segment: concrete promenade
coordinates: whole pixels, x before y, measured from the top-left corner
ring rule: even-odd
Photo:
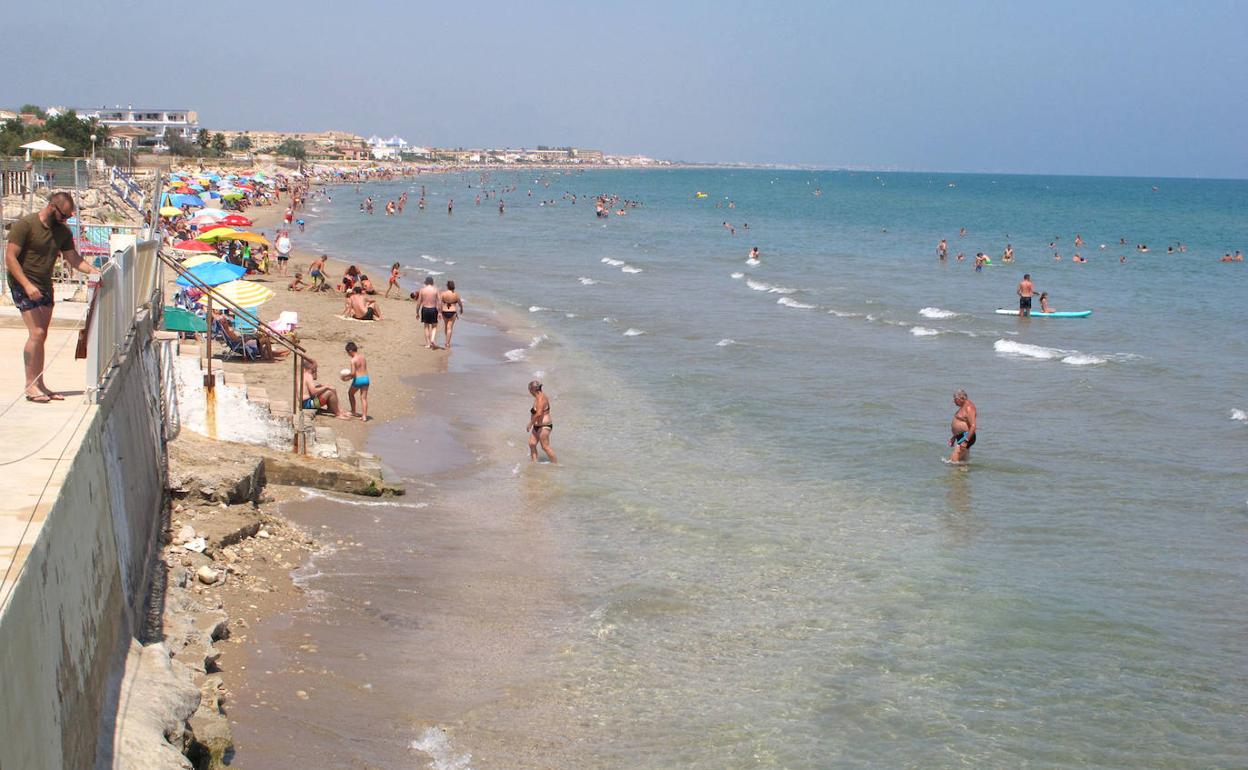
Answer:
[[[84,396],[86,361],[73,359],[78,332],[71,329],[54,328],[50,330],[47,345],[48,367],[44,377],[47,384],[65,395],[65,400],[46,403],[29,403],[23,396],[25,383],[21,352],[28,336],[24,328],[0,328],[0,478],[4,479],[5,493],[0,505],[0,612],[10,592],[10,588],[37,538],[49,511],[57,499],[63,483],[97,407],[86,403]]]

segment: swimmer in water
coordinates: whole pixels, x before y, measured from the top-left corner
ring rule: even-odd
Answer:
[[[760,252],[758,247],[754,246],[751,250],[747,259],[755,262],[760,261]]]

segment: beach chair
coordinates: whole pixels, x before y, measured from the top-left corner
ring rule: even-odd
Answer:
[[[240,335],[239,340],[233,340],[228,337],[219,323],[214,321],[213,326],[213,336],[215,340],[219,341],[225,350],[231,355],[238,355],[249,361],[257,360],[258,355],[258,343],[253,339],[248,339]]]
[[[249,319],[240,314],[234,314],[233,321],[233,327],[242,336],[253,335],[257,333],[257,326]],[[252,316],[258,318],[257,312],[258,308],[245,308],[246,312]]]

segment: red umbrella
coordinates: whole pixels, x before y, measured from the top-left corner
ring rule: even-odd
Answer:
[[[197,194],[195,190],[185,186],[181,186],[172,189],[171,192],[178,194],[189,194],[193,195]]]
[[[218,224],[227,226],[238,227],[248,227],[253,225],[252,220],[239,214],[231,214],[219,220]]]
[[[173,248],[186,251],[215,252],[215,247],[207,243],[196,240],[184,240],[174,244]]]

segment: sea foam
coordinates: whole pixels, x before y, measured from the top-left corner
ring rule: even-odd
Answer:
[[[782,297],[777,300],[777,304],[798,309],[814,309],[814,305],[803,303],[788,297]]]
[[[579,277],[578,280],[582,285],[594,285],[600,282],[596,280],[588,277]]]
[[[724,338],[715,344],[720,347],[725,347],[737,344],[735,340],[728,338]]]
[[[623,336],[640,336],[646,333],[642,330],[634,328],[630,328],[623,332]]]
[[[747,279],[746,283],[748,287],[756,291],[764,291],[769,293],[788,294],[796,293],[796,289],[772,285],[764,282],[756,281],[752,279]]]
[[[729,276],[733,279],[737,279],[738,280],[744,277],[744,273],[740,272],[734,272]]]
[[[1095,365],[1106,363],[1106,359],[1102,357],[1078,352],[1046,347],[1002,339],[994,341],[994,350],[999,353],[1043,360],[1059,360],[1063,363],[1075,366],[1082,366]]]
[[[910,328],[910,333],[915,336],[922,337],[935,336],[942,333],[938,330],[920,326],[915,326]]]
[[[1231,409],[1231,419],[1235,421],[1248,421],[1248,414],[1244,410],[1236,409]]]
[[[607,257],[603,257],[600,261],[605,264],[618,267],[627,264],[623,261]]]
[[[430,767],[436,770],[472,770],[471,755],[467,754],[459,754],[452,744],[446,731],[438,727],[430,727],[417,739],[412,741],[409,745],[411,749],[422,752],[430,758]]]
[[[630,265],[626,265],[621,268],[621,272],[632,274],[639,273],[643,272],[641,268],[638,268]]]
[[[919,315],[932,319],[946,319],[956,317],[958,313],[934,307],[925,307],[919,310]]]

